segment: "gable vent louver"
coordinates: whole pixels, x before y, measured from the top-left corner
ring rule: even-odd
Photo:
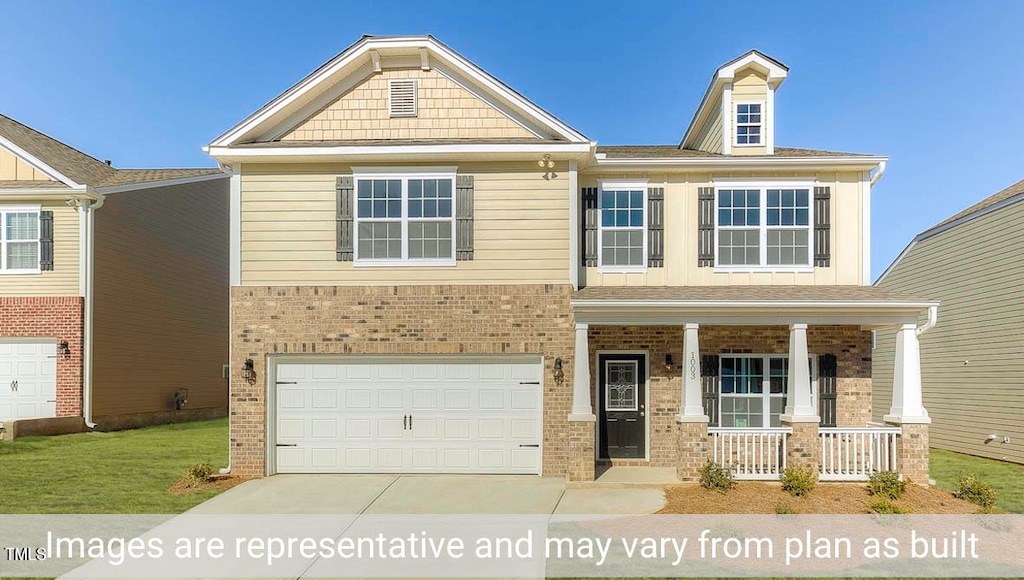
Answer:
[[[417,82],[413,79],[403,79],[389,81],[389,107],[390,117],[415,117],[417,114]]]

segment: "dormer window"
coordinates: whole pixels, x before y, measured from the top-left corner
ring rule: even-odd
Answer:
[[[389,96],[389,109],[390,117],[417,117],[417,81],[414,79],[393,79],[388,82]]]
[[[736,134],[736,145],[740,146],[753,145],[758,146],[763,144],[763,104],[759,102],[736,103],[736,122],[735,126]]]

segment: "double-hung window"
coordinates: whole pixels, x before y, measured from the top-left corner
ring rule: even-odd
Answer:
[[[787,401],[788,355],[722,355],[720,359],[720,410],[719,425],[723,427],[749,428],[776,427],[781,426],[780,416],[783,412]],[[813,357],[809,357],[808,364],[811,371],[812,400],[815,399],[817,379]]]
[[[616,271],[643,270],[647,267],[646,234],[646,190],[647,186],[645,182],[622,182],[609,180],[601,182],[599,192],[599,264],[602,269]]]
[[[415,174],[355,174],[356,210],[355,214],[356,263],[378,264],[454,264],[454,172]]]
[[[737,103],[735,121],[736,145],[740,146],[755,145],[763,145],[763,125],[762,121],[763,117],[763,104],[759,102],[750,102],[748,103]]]
[[[40,269],[40,210],[38,206],[0,206],[0,273],[38,273]]]
[[[716,188],[716,267],[734,270],[807,270],[811,268],[811,226],[811,184],[776,184],[768,185],[719,183]]]

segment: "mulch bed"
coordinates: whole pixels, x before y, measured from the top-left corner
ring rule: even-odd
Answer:
[[[168,490],[168,494],[174,496],[213,490],[224,490],[229,489],[250,479],[237,476],[223,475],[212,475],[209,481],[196,485],[192,485],[190,480],[187,476],[183,476],[176,481]]]
[[[708,490],[695,483],[672,486],[665,489],[666,503],[660,514],[776,514],[782,505],[797,514],[872,514],[869,504],[878,499],[868,493],[866,485],[860,484],[818,483],[808,496],[796,498],[783,491],[779,483],[753,482],[737,482],[735,486],[726,493]],[[980,511],[979,506],[953,497],[950,492],[931,487],[927,488],[910,484],[901,498],[895,502],[907,513],[922,514],[974,514]]]

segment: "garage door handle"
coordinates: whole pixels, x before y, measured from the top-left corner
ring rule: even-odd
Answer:
[[[13,380],[11,384],[11,389],[14,393],[18,391],[18,382],[17,380]]]
[[[526,382],[521,382],[518,384],[523,385],[538,385],[541,383],[538,381],[524,381]]]
[[[282,444],[278,443],[277,445],[276,443],[276,447],[296,447],[299,445],[297,444]]]
[[[520,444],[519,447],[522,448],[539,448],[539,444]]]
[[[276,385],[287,385],[298,384],[298,382],[296,381],[278,381],[277,380]]]

